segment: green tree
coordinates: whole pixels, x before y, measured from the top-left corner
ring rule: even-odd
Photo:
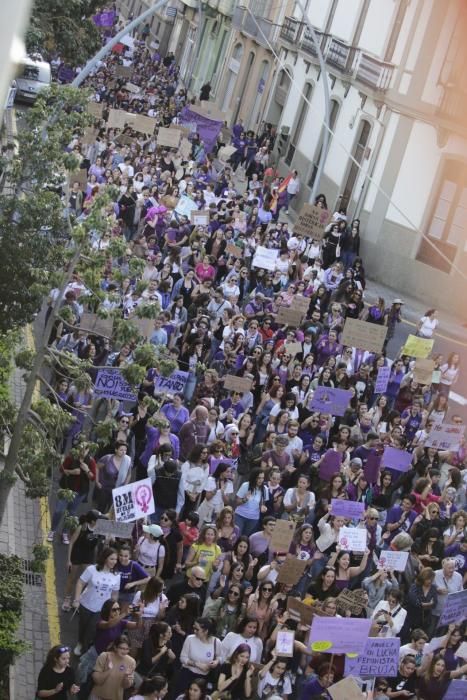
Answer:
[[[82,65],[93,55],[97,52],[101,45],[99,30],[92,21],[92,16],[109,3],[104,0],[35,0],[26,37],[26,45],[29,53],[47,51],[51,53],[57,52],[65,63],[73,66]]]

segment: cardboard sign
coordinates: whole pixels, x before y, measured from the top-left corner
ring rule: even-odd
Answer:
[[[226,245],[226,254],[231,255],[236,258],[241,258],[243,255],[243,248],[232,243],[230,243]]]
[[[98,134],[97,130],[91,127],[85,127],[84,130],[82,140],[84,144],[93,144],[96,139]]]
[[[298,621],[303,625],[309,626],[311,625],[314,614],[313,608],[310,606],[305,604],[299,599],[289,596],[287,599],[287,610],[291,619]]]
[[[135,316],[128,319],[138,330],[138,331],[143,338],[146,339],[150,338],[154,330],[154,319],[143,318],[139,318]]]
[[[361,690],[353,676],[349,676],[339,681],[328,688],[327,691],[333,700],[365,700],[366,696]]]
[[[189,373],[184,371],[176,370],[168,377],[158,376],[154,382],[154,391],[172,394],[177,393],[181,393],[183,392],[188,379]]]
[[[434,339],[426,339],[410,334],[407,339],[406,342],[401,351],[401,355],[405,355],[417,358],[421,358],[424,359],[428,357],[432,351],[434,343]]]
[[[367,532],[366,528],[355,528],[343,526],[341,527],[339,532],[338,543],[342,549],[353,552],[365,552],[367,545]]]
[[[360,615],[362,611],[366,608],[367,602],[367,595],[363,589],[356,589],[354,590],[344,589],[339,595],[336,600],[337,604],[337,612],[345,617],[348,611],[350,611],[352,615]]]
[[[322,240],[329,217],[329,211],[314,205],[308,204],[304,204],[301,209],[296,222],[294,225],[293,230],[294,235],[298,235],[310,237],[318,241]]]
[[[453,679],[450,683],[442,700],[464,700],[467,696],[467,680]]]
[[[330,414],[334,416],[342,416],[344,415],[353,396],[352,392],[348,390],[337,389],[324,386],[317,386],[313,394],[313,396],[309,405],[309,409],[323,413]]]
[[[133,523],[119,522],[102,518],[98,518],[93,533],[108,537],[132,540]]]
[[[123,377],[120,369],[100,369],[98,371],[94,387],[94,397],[112,398],[124,401],[136,401],[136,395],[134,390]]]
[[[433,376],[433,372],[435,365],[435,360],[429,359],[417,358],[415,366],[413,372],[413,380],[422,385],[431,385]]]
[[[133,522],[138,519],[147,517],[155,512],[155,507],[153,495],[151,479],[148,478],[113,489],[112,492],[113,504],[116,522]]]
[[[196,226],[208,226],[210,219],[210,210],[197,210],[199,211],[191,210],[190,215],[191,223]]]
[[[339,452],[331,448],[325,454],[319,466],[319,478],[325,481],[330,481],[333,475],[339,472],[342,464],[342,454]]]
[[[344,327],[340,342],[344,345],[376,353],[381,353],[387,332],[387,327],[381,326],[356,319],[347,318]]]
[[[366,643],[362,654],[354,658],[345,657],[345,674],[363,677],[396,677],[398,673],[399,663],[399,659],[400,639],[396,637],[388,638],[369,638]]]
[[[178,149],[182,135],[182,133],[179,129],[171,128],[159,127],[157,137],[157,145],[170,148]]]
[[[397,471],[405,472],[410,469],[412,462],[413,456],[412,454],[401,449],[390,447],[386,447],[382,457],[382,466],[384,467],[391,468]]]
[[[107,123],[108,128],[114,128],[123,129],[126,124],[132,123],[136,115],[134,115],[123,110],[111,108],[109,112]]]
[[[182,136],[188,138],[192,132],[190,131],[192,130],[180,124],[172,123],[171,123],[169,127],[171,129],[175,129],[181,132]]]
[[[447,595],[445,604],[439,620],[439,626],[444,625],[448,625],[452,623],[461,624],[467,617],[467,589]]]
[[[87,186],[88,177],[86,169],[81,169],[68,174],[68,179],[69,187],[72,188],[74,182],[78,182],[80,190],[85,191]]]
[[[269,549],[271,552],[275,551],[288,552],[295,532],[295,524],[293,521],[278,519],[275,524],[270,542]]]
[[[182,138],[181,143],[180,141],[179,151],[181,155],[184,160],[188,160],[189,159],[191,155],[192,147],[191,142],[186,138]]]
[[[115,67],[115,76],[125,78],[130,78],[132,75],[133,70],[131,66],[127,66],[119,65]]]
[[[97,118],[102,118],[103,111],[104,107],[103,104],[94,102],[88,102],[86,106],[86,109],[88,113]]]
[[[424,445],[426,447],[431,447],[440,450],[445,450],[456,451],[459,447],[465,431],[465,426],[454,424],[435,423],[432,427],[425,440]]]
[[[334,654],[362,654],[369,635],[370,628],[372,623],[371,619],[355,618],[342,618],[314,616],[312,623],[309,639],[310,646],[312,651]]]
[[[275,249],[270,249],[263,246],[258,246],[255,252],[252,263],[252,267],[258,267],[256,268],[266,269],[270,271],[274,271],[276,267],[276,262],[279,254],[279,250]]]
[[[293,357],[297,354],[302,352],[302,347],[301,343],[297,342],[292,342],[294,343],[285,343],[283,346],[284,352],[289,354]]]
[[[101,318],[96,314],[85,312],[81,315],[79,327],[91,334],[100,335],[107,338],[111,338],[113,329],[113,318]]]
[[[275,320],[277,324],[282,325],[288,325],[294,327],[299,327],[302,322],[304,317],[304,313],[300,310],[295,309],[285,306],[280,306],[275,316]]]
[[[298,309],[306,314],[308,312],[310,304],[310,299],[306,297],[302,296],[293,296],[292,305],[293,309]]]
[[[378,568],[383,570],[383,568],[401,572],[405,571],[408,559],[409,553],[404,551],[382,550],[378,562]]]
[[[307,563],[307,560],[303,560],[290,556],[286,560],[280,567],[278,573],[277,582],[293,586],[298,583],[305,571]]]
[[[131,121],[131,125],[134,130],[142,134],[148,135],[152,135],[154,132],[156,124],[156,120],[155,118],[143,115],[133,115],[134,118]]]
[[[360,519],[365,510],[365,504],[360,502],[352,501],[344,499],[333,499],[331,501],[331,514],[334,516],[342,517],[350,519]]]
[[[275,649],[277,656],[284,657],[293,657],[294,651],[295,632],[291,630],[282,629],[277,632],[276,639],[276,644]]]
[[[391,372],[391,368],[388,366],[384,366],[379,368],[375,384],[374,392],[377,394],[381,394],[386,392]]]
[[[229,374],[224,376],[224,389],[241,393],[248,393],[251,389],[252,380],[248,378],[244,377],[238,377],[234,375]]]

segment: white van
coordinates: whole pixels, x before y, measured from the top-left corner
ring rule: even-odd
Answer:
[[[47,87],[51,84],[51,68],[50,64],[42,60],[42,57],[26,57],[22,63],[16,81],[17,89],[16,96],[16,100],[23,101],[34,102],[41,90]]]

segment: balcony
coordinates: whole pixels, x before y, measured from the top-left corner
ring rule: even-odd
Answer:
[[[253,17],[246,7],[240,6],[235,8],[232,23],[234,28],[246,35],[252,38],[259,44],[265,48],[270,49],[271,45],[274,46],[277,40],[279,31],[279,26],[262,17]]]
[[[443,118],[465,125],[465,116],[467,112],[467,89],[453,82],[442,85],[443,93],[440,103],[437,110],[438,114]]]
[[[390,86],[394,68],[392,64],[384,62],[363,52],[360,52],[359,60],[356,68],[355,79],[367,86],[379,91],[386,91]]]
[[[280,37],[285,41],[292,44],[297,43],[298,35],[301,29],[301,23],[297,20],[290,17],[286,17],[281,27],[280,32]]]

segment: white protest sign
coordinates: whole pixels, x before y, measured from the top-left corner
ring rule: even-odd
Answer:
[[[97,374],[94,389],[94,397],[114,398],[125,401],[136,401],[136,395],[133,389],[123,377],[120,369],[100,369]]]
[[[440,450],[456,450],[459,448],[460,442],[464,434],[465,427],[457,424],[452,424],[434,423],[424,442],[424,447],[431,447]]]
[[[269,270],[274,271],[276,266],[276,262],[278,257],[279,251],[276,249],[269,249],[263,246],[257,246],[254,257],[252,262],[252,266],[255,267]]]
[[[294,646],[295,632],[291,630],[278,630],[276,638],[276,645],[275,650],[278,656],[283,657],[292,657],[294,653]]]
[[[144,518],[155,512],[155,507],[153,495],[151,479],[146,478],[112,490],[113,504],[116,522],[132,522],[140,518]]]
[[[188,377],[188,372],[177,370],[173,372],[167,378],[160,375],[154,380],[154,392],[180,393],[184,390]]]
[[[367,547],[367,533],[366,528],[353,528],[344,526],[340,528],[338,543],[343,550],[352,551],[364,552]]]
[[[408,552],[400,551],[387,550],[383,550],[380,555],[378,562],[378,568],[392,569],[392,570],[401,572],[405,570],[409,554]]]
[[[185,195],[182,195],[179,200],[175,209],[175,212],[181,216],[186,216],[189,220],[191,215],[191,211],[198,211],[198,207],[196,203],[192,199]]]

